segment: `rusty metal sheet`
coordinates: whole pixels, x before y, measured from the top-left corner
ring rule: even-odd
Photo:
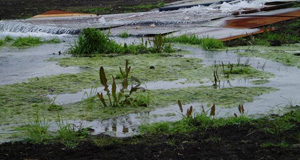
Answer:
[[[52,11],[48,11],[44,13],[37,15],[31,18],[38,18],[53,17],[64,17],[75,16],[79,16],[96,15],[94,14],[82,13],[78,13],[66,11],[54,10],[50,10]]]
[[[239,18],[228,20],[226,22],[225,27],[232,28],[256,28],[280,22],[294,19],[300,17],[300,9],[297,9],[297,10],[289,12],[276,14],[272,15],[265,15],[257,16],[259,15],[254,15],[250,17],[244,18]]]
[[[168,34],[179,30],[179,28],[174,26],[158,26],[151,24],[153,25],[137,25],[123,26],[110,29],[110,35],[113,36],[117,36],[125,32],[132,36],[152,36],[160,34],[165,35],[163,34]]]

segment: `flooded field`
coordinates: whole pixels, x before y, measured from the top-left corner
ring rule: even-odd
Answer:
[[[273,113],[281,115],[300,105],[299,83],[300,75],[300,43],[271,46],[254,45],[231,47],[224,47],[220,49],[208,50],[197,45],[162,42],[161,34],[171,37],[186,35],[196,35],[205,39],[211,37],[221,39],[237,36],[243,37],[249,34],[260,32],[263,28],[223,28],[232,17],[232,13],[249,11],[242,6],[247,5],[251,9],[259,11],[266,6],[264,2],[258,1],[251,2],[217,3],[209,1],[213,5],[207,6],[198,6],[162,12],[157,11],[133,13],[104,15],[88,15],[69,17],[48,17],[17,20],[0,20],[0,39],[4,41],[0,48],[0,143],[22,140],[26,138],[24,128],[29,125],[34,125],[41,117],[51,133],[57,132],[63,124],[71,124],[77,131],[87,127],[93,135],[109,135],[115,137],[128,137],[140,134],[139,126],[162,122],[176,122],[186,117],[199,115],[205,111],[212,111],[212,106],[216,106],[216,117],[232,117],[239,112],[250,117],[259,118]],[[106,35],[110,35],[109,39],[103,40],[108,44],[112,44],[125,53],[119,54],[107,54],[80,56],[70,54],[79,43],[81,32],[90,27],[100,29]],[[23,37],[38,37],[40,43],[30,46],[17,46],[16,41]],[[299,8],[295,7],[261,14],[260,16],[296,13],[292,17],[296,19]],[[145,47],[142,53],[129,53],[134,46]],[[126,97],[123,103],[117,104],[116,99],[125,98],[119,93],[123,93]],[[168,45],[172,53],[158,50]],[[157,49],[155,53],[148,53],[147,47]],[[199,1],[184,3],[188,5],[193,5]],[[183,107],[179,107],[177,100],[181,100]],[[176,7],[182,5],[175,3],[169,6]],[[184,113],[192,108],[191,115]],[[246,110],[242,112],[239,107],[243,106]],[[160,48],[156,45],[160,43],[164,43]],[[123,88],[132,88],[127,91]]]

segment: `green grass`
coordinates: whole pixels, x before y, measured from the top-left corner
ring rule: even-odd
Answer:
[[[276,147],[287,148],[291,146],[291,145],[283,141],[280,143],[275,143],[269,142],[261,144],[261,147],[267,148],[270,147]]]
[[[44,118],[45,117],[41,118],[38,112],[36,112],[35,117],[34,123],[25,127],[24,129],[25,133],[27,136],[26,141],[28,141],[32,143],[39,143],[37,144],[43,143],[51,139],[52,137],[49,133],[48,128],[49,130],[49,122]]]
[[[39,45],[43,43],[41,40],[41,38],[37,37],[20,37],[18,38],[14,41],[12,45],[18,47],[22,47],[35,46]]]
[[[62,42],[58,39],[54,39],[46,40],[45,41],[41,40],[42,39],[38,37],[34,37],[28,36],[30,37],[20,37],[15,40],[12,44],[12,46],[14,46],[20,48],[24,47],[28,47],[40,45],[46,43],[58,43]]]
[[[12,37],[8,36],[6,36],[4,40],[6,41],[4,42],[10,42],[14,40]]]
[[[140,126],[139,129],[141,133],[146,134],[166,134],[187,133],[198,130],[205,130],[211,127],[213,128],[217,128],[222,126],[231,125],[242,125],[246,123],[248,123],[253,120],[252,119],[245,116],[234,117],[220,118],[214,118],[210,116],[208,116],[204,114],[198,114],[194,117],[187,117],[182,119],[182,120],[175,122],[163,122],[151,124],[145,124]]]
[[[222,41],[212,38],[199,38],[195,35],[189,35],[191,36],[185,35],[181,35],[183,36],[175,37],[167,37],[165,38],[165,42],[181,43],[186,44],[196,45],[200,45],[203,49],[208,50],[221,49],[225,48],[225,47]]]
[[[4,41],[0,39],[0,46],[3,46],[4,45]]]
[[[126,38],[131,37],[129,36],[131,35],[126,32],[122,32],[122,33],[118,35],[118,36],[122,38]]]
[[[88,28],[83,30],[82,35],[79,36],[78,40],[72,48],[71,48],[69,52],[75,56],[92,56],[96,54],[127,54],[129,53],[134,54],[155,53],[168,52],[172,52],[176,51],[172,49],[171,45],[165,45],[161,35],[160,36],[156,36],[154,40],[152,42],[148,41],[143,41],[139,44],[131,44],[129,45],[125,43],[124,45],[117,44],[115,41],[109,39],[108,35],[105,34],[98,30],[92,28]],[[153,43],[153,47],[148,47],[148,43]]]

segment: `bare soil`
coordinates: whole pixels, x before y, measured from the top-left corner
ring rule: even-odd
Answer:
[[[127,11],[122,7],[127,6],[131,7],[133,6],[149,4],[157,4],[161,2],[167,3],[176,1],[178,0],[0,0],[0,19],[11,19],[28,18],[32,16],[40,14],[53,9],[58,10],[68,10],[71,8],[79,8],[77,7],[84,8],[105,7],[109,8],[109,13],[121,13]]]
[[[205,131],[201,130],[185,135],[176,134],[174,135],[152,135],[138,136],[124,139],[120,142],[113,143],[108,145],[100,146],[95,145],[92,140],[83,141],[74,149],[66,148],[63,144],[32,144],[20,142],[12,143],[7,143],[0,145],[0,159],[5,160],[20,159],[37,159],[41,160],[66,159],[74,160],[111,159],[171,159],[243,159],[264,159],[299,160],[300,156],[300,150],[299,141],[292,136],[299,133],[300,123],[296,123],[296,127],[292,130],[287,131],[275,136],[259,129],[250,124],[238,125],[231,125],[218,128],[211,128]],[[289,144],[289,146],[275,146],[283,142]],[[273,146],[265,146],[266,143],[276,144]],[[95,138],[108,138],[105,136],[99,136]]]

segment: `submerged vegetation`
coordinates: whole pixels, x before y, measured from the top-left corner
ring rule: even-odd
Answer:
[[[166,42],[181,43],[195,45],[200,45],[203,49],[208,50],[221,49],[225,48],[225,46],[222,41],[212,38],[200,38],[195,35],[181,35],[183,36],[175,37],[166,37],[165,40]]]
[[[29,47],[35,46],[47,43],[60,43],[61,41],[59,39],[53,38],[49,40],[42,40],[41,38],[37,37],[30,37],[32,36],[24,37],[19,37],[15,39],[9,36],[7,36],[3,39],[5,40],[0,40],[0,47],[2,41],[2,45],[12,46],[20,48]]]
[[[300,45],[299,44],[296,44],[292,45],[286,45],[274,48],[258,46],[248,47],[237,47],[245,51],[240,51],[236,52],[238,55],[248,57],[260,57],[268,59],[284,64],[284,65],[293,66],[300,68],[300,57],[298,51],[300,49]]]
[[[70,53],[74,55],[75,56],[89,56],[97,54],[127,54],[129,53],[134,54],[153,53],[170,52],[174,52],[174,51],[171,46],[172,45],[165,45],[165,43],[161,35],[156,36],[153,41],[145,41],[145,43],[143,39],[141,43],[137,45],[133,44],[126,44],[122,45],[118,44],[114,41],[109,39],[108,35],[103,33],[99,30],[97,30],[93,28],[87,28],[82,31],[82,35],[79,36],[78,40],[72,48],[71,47]],[[153,43],[153,46],[150,46],[151,43]],[[150,47],[147,46],[149,45]]]

